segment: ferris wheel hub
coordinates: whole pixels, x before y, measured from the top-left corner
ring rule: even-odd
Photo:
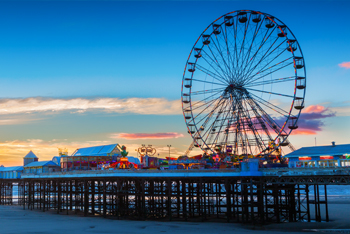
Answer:
[[[229,84],[225,90],[225,93],[230,93],[232,94],[236,89],[236,91],[240,91],[245,90],[241,85],[231,84]]]

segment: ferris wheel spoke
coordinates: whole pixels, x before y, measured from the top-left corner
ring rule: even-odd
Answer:
[[[220,77],[216,75],[216,74],[208,70],[200,65],[197,65],[196,68],[202,72],[215,79],[216,81],[224,83],[227,82],[223,77]]]
[[[218,85],[226,86],[228,85],[222,82],[221,84],[219,83],[211,82],[204,80],[192,79],[192,81],[195,81],[204,83]]]
[[[222,58],[226,72],[227,77],[230,79],[230,74],[232,74],[230,67],[226,62],[226,59],[224,58],[222,49],[221,49],[219,41],[217,36],[215,34],[215,37],[217,42],[216,44],[215,40],[213,40],[213,44],[214,44],[216,49],[220,55],[221,59]],[[221,26],[220,27],[221,29]]]
[[[234,154],[237,155],[239,151],[238,146],[238,140],[239,130],[236,125],[236,128],[234,132]],[[240,117],[239,119],[239,114],[237,114],[236,123],[239,123]]]
[[[279,46],[283,44],[283,42],[281,43],[274,49],[269,53],[268,53],[272,47],[273,49],[274,44],[277,42],[278,38],[276,38],[276,39],[273,43],[266,51],[263,55],[255,65],[253,68],[249,67],[248,71],[246,71],[247,67],[247,65],[244,69],[244,73],[245,72],[243,75],[244,79],[248,77],[261,63],[264,59],[268,58],[275,50],[279,48]],[[279,55],[274,58],[274,59],[269,62],[271,62],[279,56],[280,54]],[[281,54],[284,52],[283,50]]]
[[[225,118],[227,118],[227,116],[230,112],[231,111],[230,108],[230,100],[229,102],[226,98],[225,100],[225,105],[223,105],[221,109],[218,111],[216,116],[215,123],[220,122],[225,122]],[[218,132],[222,131],[220,130],[220,128]],[[226,117],[225,115],[226,113]]]
[[[240,104],[236,96],[231,95],[230,104],[230,113],[229,111],[225,119],[222,120],[223,123],[222,124],[219,131],[220,133],[224,134],[225,139],[226,138],[225,142],[226,146],[229,142],[228,143],[228,139],[230,132],[230,131],[233,127],[234,123],[237,123],[239,118],[238,117],[240,113],[239,112],[240,108],[239,107]],[[235,136],[235,140],[236,142],[237,135]],[[224,130],[222,133],[222,129],[224,126]],[[226,124],[227,121],[227,126]]]
[[[285,52],[283,51],[281,52],[267,63],[261,68],[260,67],[260,71],[256,72],[256,74],[260,74],[264,68],[268,67],[267,66],[281,55]],[[246,81],[254,77],[254,76],[252,77],[250,76],[253,71],[254,71],[257,66],[255,66],[255,67],[248,72],[247,71],[246,77]],[[293,56],[289,58],[282,61],[283,62],[290,59],[291,58],[293,58]],[[275,64],[277,65],[280,63]]]
[[[230,51],[230,55],[231,59],[230,63],[232,67],[233,73],[232,72],[233,77],[237,77],[237,76],[239,69],[237,58],[238,56],[238,48],[237,44],[239,43],[239,39],[237,38],[236,31],[238,26],[232,30],[234,32],[229,31],[227,32],[227,36],[230,35],[234,38],[234,41],[233,42],[229,41],[227,41],[227,44],[228,48],[232,48],[233,50],[232,54]]]
[[[249,137],[247,133],[247,127],[248,125],[248,129],[254,136],[255,140],[254,140],[256,144],[259,149],[261,148],[261,144],[262,140],[261,137],[258,132],[254,127],[254,125],[251,119],[251,117],[249,113],[249,109],[245,100],[241,103],[241,107],[243,111],[242,112],[242,119],[244,119],[242,128],[243,130],[246,141],[246,143],[248,146],[251,153],[252,154],[253,152],[250,145],[251,145],[251,142]],[[260,138],[260,142],[259,140]]]
[[[269,30],[266,30],[266,31],[263,38],[262,39],[261,43],[257,46],[258,48],[250,59],[248,63],[246,64],[247,66],[253,64],[253,61],[254,63],[256,57],[259,53],[261,49],[262,48],[263,48],[266,42],[270,36],[271,36],[275,29],[273,29],[269,34]]]
[[[224,83],[228,81],[224,80],[224,78],[218,76],[214,73],[210,71],[198,64],[196,68],[200,71],[211,77],[217,81],[223,83],[221,84],[226,84]],[[206,81],[202,81],[195,79],[191,79],[194,80],[201,82],[205,82]]]
[[[227,31],[225,32],[227,33],[226,37],[230,36],[234,38],[234,41],[231,41],[227,39],[227,43],[225,40],[225,42],[228,48],[230,55],[230,63],[232,68],[233,74],[232,72],[233,77],[236,77],[239,69],[237,62],[237,44],[236,31],[236,27],[235,29]],[[230,47],[233,51],[232,53],[230,49]],[[225,39],[226,41],[226,38]]]
[[[202,140],[202,137],[203,133],[201,131],[205,129],[202,129],[203,126],[204,128],[211,117],[212,117],[213,113],[217,107],[218,107],[220,103],[217,103],[211,112],[207,114],[207,119],[205,121],[197,131],[195,134],[196,136],[201,138]],[[192,122],[196,125],[194,121]],[[198,129],[197,126],[196,129]],[[197,124],[198,126],[198,123]]]
[[[249,25],[251,17],[251,13],[249,16],[249,18],[245,24],[245,28],[242,42],[240,52],[238,57],[238,61],[240,61],[242,56],[242,60],[241,65],[240,67],[242,67],[243,59],[244,54],[245,54],[244,50],[244,46],[246,38]]]
[[[235,20],[236,20],[234,24],[234,27],[235,25],[233,32],[234,30],[234,45],[235,57],[236,67],[238,67],[237,58],[238,57],[237,50],[238,52],[237,45],[237,41],[238,27],[239,23],[238,25],[238,17],[236,17]]]
[[[267,107],[276,112],[282,115],[282,116],[290,114],[288,112],[275,105],[268,101],[267,101],[252,93],[249,93],[249,95],[254,96],[256,101],[258,101]],[[253,98],[252,96],[251,98]]]
[[[265,121],[263,121],[262,117],[258,111],[257,109],[258,109],[254,102],[249,98],[248,97],[247,102],[251,107],[256,119],[259,123],[259,126],[260,124],[262,130],[266,135],[267,136],[269,141],[272,141],[272,138],[267,127],[266,126]]]
[[[260,64],[264,59],[266,59],[273,53],[278,49],[279,49],[281,45],[283,45],[286,41],[286,39],[284,40],[272,50],[270,51],[271,47],[272,49],[275,43],[276,43],[279,38],[276,38],[276,39],[273,43],[264,54],[257,63],[256,65]],[[281,54],[286,51],[284,50],[282,50]],[[276,56],[273,60],[279,56],[280,55]],[[254,70],[257,66],[256,66],[252,69]]]
[[[240,136],[242,147],[242,152],[240,153],[248,153],[248,149],[253,155],[253,149],[252,151],[251,144],[252,142],[249,137],[247,131],[248,129],[254,135],[254,139],[251,139],[255,142],[256,146],[260,149],[258,150],[261,151],[263,147],[261,146],[263,141],[257,130],[255,129],[249,113],[250,111],[245,100],[244,101],[244,97],[242,97],[242,99],[239,103],[239,107],[240,111],[238,112],[240,115],[239,123],[240,123],[236,130],[235,134],[236,136],[235,141],[236,151],[238,151],[238,139]],[[245,143],[246,147],[243,147]]]
[[[234,75],[238,76],[239,72],[240,74],[241,67],[239,66],[241,54],[244,49],[243,45],[244,41],[244,37],[242,38],[238,38],[237,36],[236,41],[236,45],[237,43],[236,47],[237,53],[235,54],[237,54],[235,58],[236,66],[237,70],[236,68],[236,74]],[[244,32],[244,30],[240,27],[237,29],[242,32],[243,34]],[[240,47],[239,45],[240,43]]]
[[[270,118],[270,117],[259,104],[259,103],[264,105],[266,106],[265,104],[256,100],[252,100],[255,104],[255,105],[259,107],[258,109],[261,113],[260,114],[266,121],[272,130],[274,130],[278,135],[278,133],[281,129],[280,125],[272,118]],[[280,113],[283,118],[286,115],[283,115]]]
[[[232,142],[234,147],[234,154],[237,155],[238,153],[238,145],[239,131],[241,119],[240,116],[241,107],[240,106],[240,99],[239,101],[235,95],[235,104],[237,111],[233,112],[231,116],[231,120],[232,120],[228,125],[225,130],[227,129],[227,132],[224,133],[227,135],[230,133],[230,129],[232,132],[232,134],[231,134],[233,138],[230,142]]]
[[[213,121],[212,123],[203,135],[204,136],[206,135],[205,141],[208,142],[209,139],[213,137],[213,133],[212,135],[211,132],[215,127],[216,122],[219,120],[221,113],[223,113],[225,108],[227,108],[227,103],[226,105],[222,105],[218,115],[216,115],[216,117]],[[219,130],[217,134],[221,133],[220,132],[220,130]],[[209,118],[205,121],[208,122]],[[211,114],[210,119],[212,116]],[[215,137],[214,139],[216,139]]]
[[[191,92],[191,95],[198,95],[210,93],[221,91],[224,91],[224,88],[219,88],[215,89],[212,89],[199,91]]]
[[[195,125],[202,125],[207,122],[209,118],[211,118],[217,108],[225,103],[226,102],[222,102],[223,100],[224,99],[220,99],[220,101],[214,106],[210,112],[205,115],[206,116],[201,117],[201,119],[197,121],[195,121],[197,117],[200,117],[200,114],[204,112],[204,110],[195,117],[193,118],[193,122],[197,124]],[[204,120],[205,120],[204,123],[200,123]],[[206,108],[207,109],[210,107]]]
[[[241,67],[242,67],[244,62],[246,63],[244,64],[247,64],[249,57],[251,53],[251,51],[253,47],[253,45],[257,36],[259,32],[263,22],[265,18],[259,23],[257,23],[254,31],[254,35],[252,39],[252,41],[248,50],[248,53],[247,53],[242,61]],[[246,65],[242,70],[242,72],[244,72]]]
[[[286,59],[271,66],[267,68],[265,67],[269,64],[266,65],[257,72],[252,76],[249,78],[251,79],[255,77],[257,75],[264,72],[276,67],[277,65],[278,67],[281,63],[282,65],[286,62],[291,59],[293,59],[293,57],[290,57]],[[287,65],[293,64],[293,62],[291,62]]]
[[[248,123],[248,126],[253,133],[254,134],[255,142],[257,146],[258,147],[260,152],[264,150],[265,147],[264,146],[263,140],[259,133],[254,127],[254,125],[252,121],[251,116],[249,112],[248,104],[245,100],[244,104],[245,106],[245,112],[246,118],[248,118],[250,125],[250,127]]]
[[[232,112],[228,111],[227,111],[225,116],[223,116],[223,117],[220,121],[221,123],[222,121],[222,123],[219,128],[219,129],[216,134],[214,140],[215,144],[217,144],[221,136],[222,139],[223,135],[224,134],[224,136],[229,134],[228,133],[225,129],[224,133],[222,131],[223,128],[227,128],[230,126],[225,126],[226,121],[228,121],[230,113]],[[230,107],[228,106],[232,103],[231,102],[227,102],[227,106]],[[229,123],[227,124],[229,125]]]
[[[208,104],[208,106],[212,104],[212,103],[216,101],[216,99],[213,99],[204,103],[202,101],[202,104],[198,106],[195,107],[195,105],[192,105],[192,111],[194,111],[204,106],[207,106]]]
[[[216,74],[212,72],[209,71],[209,70],[198,64],[196,65],[197,69],[199,65],[201,68],[201,69],[205,70],[210,73],[207,75],[211,74],[211,76],[218,78],[228,83],[229,83],[228,79],[224,76],[226,75],[221,73],[222,71],[221,67],[219,67],[218,62],[218,61],[213,59],[210,55],[203,50],[204,54],[205,55],[213,62],[211,63],[207,60],[205,56],[202,56],[203,60],[216,72]],[[216,65],[221,71],[220,73],[212,64],[216,64]]]
[[[250,88],[246,88],[247,90],[251,90],[253,91],[265,93],[270,94],[281,96],[292,98],[294,99],[294,96],[283,94],[271,92],[260,90],[258,90]]]
[[[213,114],[213,113],[218,107],[219,106],[220,106],[223,100],[223,98],[218,99],[220,100],[214,100],[217,101],[217,102],[213,108],[203,117],[201,118],[204,118],[208,116]],[[194,120],[199,117],[200,117],[201,114],[208,109],[209,109],[210,105],[209,105],[204,109],[199,112],[199,114],[198,112],[194,118],[193,116],[193,120]]]
[[[211,46],[206,47],[208,48],[210,52],[210,54],[209,53],[208,53],[204,50],[203,52],[214,62],[221,72],[223,78],[224,77],[226,78],[224,79],[228,81],[229,78],[227,72],[223,69],[219,63],[219,61],[215,55],[213,51],[210,47]],[[210,55],[211,54],[213,57],[210,56]]]
[[[231,55],[231,52],[229,48],[228,40],[228,36],[227,27],[225,26],[223,31],[223,35],[226,47],[227,55],[228,59],[228,63],[232,66],[229,67],[233,66],[231,72],[231,68],[230,68],[231,74],[234,74],[235,72],[235,67],[233,63],[233,59]]]
[[[272,118],[271,118],[269,114],[266,113],[264,109],[260,106],[258,102],[255,101],[257,100],[251,99],[255,104],[258,108],[259,111],[260,109],[261,115],[266,121],[269,125],[271,129],[275,131],[276,134],[280,134],[279,133],[282,129],[280,125]]]
[[[295,81],[295,75],[294,77],[292,76],[293,77],[289,77],[274,79],[263,81],[259,81],[254,83],[250,83],[244,86],[245,87],[263,86],[265,85],[277,83],[292,81]]]
[[[204,98],[204,99],[199,100],[195,102],[190,103],[192,104],[190,105],[195,106],[198,104],[202,104],[204,102],[209,102],[207,101],[211,98],[214,98],[216,95],[221,94],[221,91],[219,91],[209,96]],[[211,100],[217,100],[217,98],[213,99]]]
[[[251,99],[257,107],[257,108],[261,113],[261,115],[265,121],[273,131],[275,131],[276,134],[280,134],[279,133],[282,129],[280,125],[264,111],[264,109],[253,99]]]
[[[255,81],[265,77],[278,71],[294,63],[292,62],[288,64],[286,64],[286,65],[281,67],[266,74],[262,76],[257,78],[254,80],[252,81]],[[244,84],[246,84],[245,82]]]
[[[259,47],[252,57],[251,57],[249,61],[246,65],[244,69],[245,70],[248,66],[250,71],[251,67],[255,61],[256,57],[259,53],[261,49],[265,44],[267,40],[272,34],[274,32],[275,28],[272,30],[271,30],[270,34],[268,34],[269,30],[267,30],[262,41],[259,46]]]

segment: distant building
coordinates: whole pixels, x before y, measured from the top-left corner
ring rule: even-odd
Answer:
[[[36,161],[38,162],[33,162],[28,164],[24,166],[24,173],[38,174],[45,173],[53,172],[57,171],[61,171],[61,167],[52,161]]]
[[[80,170],[93,170],[98,169],[101,165],[115,162],[118,156],[122,156],[121,155],[122,150],[120,144],[113,144],[109,145],[106,145],[90,147],[82,148],[77,149],[71,156],[61,156],[60,161],[61,167],[63,171]]]
[[[35,162],[39,161],[38,160],[38,157],[31,151],[22,159],[24,159],[24,163],[23,165],[25,166],[30,163]]]
[[[315,168],[322,167],[350,167],[350,144],[335,145],[335,142],[332,142],[332,145],[327,146],[323,146],[303,147],[288,154],[284,156],[289,159],[289,167],[293,168],[298,167],[317,167]]]
[[[16,179],[20,178],[23,171],[24,170],[22,166],[17,166],[13,167],[0,167],[0,179]]]

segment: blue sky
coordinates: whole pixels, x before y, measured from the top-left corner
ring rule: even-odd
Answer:
[[[220,2],[198,1],[147,2],[143,1],[126,2],[112,1],[95,2],[89,1],[57,1],[19,2],[0,2],[0,93],[1,103],[28,98],[36,100],[56,100],[54,105],[46,103],[29,101],[22,105],[21,110],[0,114],[0,142],[3,148],[0,155],[0,164],[14,165],[19,163],[27,150],[31,149],[44,159],[53,157],[59,147],[68,147],[71,154],[74,148],[97,144],[119,143],[126,144],[132,150],[140,144],[152,144],[158,147],[161,155],[167,152],[166,144],[172,144],[174,155],[181,154],[191,142],[181,112],[176,106],[163,113],[154,107],[143,104],[138,108],[145,112],[113,111],[104,107],[87,109],[79,112],[74,106],[55,110],[60,101],[80,98],[87,100],[114,98],[121,100],[132,98],[158,98],[153,104],[158,105],[158,99],[176,103],[180,98],[182,73],[190,50],[200,34],[215,19],[228,12],[243,9],[250,9],[268,13],[280,19],[293,31],[303,50],[307,71],[306,106],[319,105],[324,107],[324,113],[336,113],[334,117],[320,119],[324,124],[316,135],[294,135],[289,138],[297,148],[313,144],[316,136],[319,144],[328,144],[334,140],[340,143],[348,143],[347,129],[350,123],[348,88],[350,84],[350,69],[338,67],[340,63],[350,62],[350,31],[348,27],[348,14],[350,3],[346,1],[225,1]],[[131,140],[120,138],[111,138],[111,134],[128,133],[170,133],[174,133],[173,138],[159,139],[141,139]],[[41,111],[34,105],[48,107]],[[166,102],[161,110],[167,109]],[[8,108],[7,104],[1,108]],[[29,106],[33,109],[24,109]]]

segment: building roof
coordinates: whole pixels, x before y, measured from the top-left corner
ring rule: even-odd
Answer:
[[[38,158],[30,149],[30,152],[24,157],[25,159]]]
[[[57,164],[51,161],[40,161],[36,162],[32,162],[24,166],[24,168],[31,167],[35,167],[50,166],[58,166]]]
[[[119,145],[117,144],[113,144],[109,145],[106,145],[90,147],[82,148],[76,150],[72,155],[73,156],[107,156],[107,154],[109,154]]]
[[[311,156],[332,156],[339,155],[350,154],[350,144],[343,144],[341,145],[319,146],[307,147],[303,147],[288,154],[284,156],[288,158],[290,157],[294,157]]]
[[[61,157],[59,156],[55,156],[52,158],[52,162],[57,163],[55,164],[60,165]]]
[[[0,172],[16,171],[23,171],[23,166],[16,166],[12,167],[0,167]]]

